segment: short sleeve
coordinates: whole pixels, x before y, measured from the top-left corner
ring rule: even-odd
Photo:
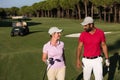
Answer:
[[[83,33],[81,33],[81,35],[79,37],[79,42],[83,42],[84,38]]]
[[[48,45],[44,45],[43,48],[43,53],[48,53],[47,46]]]
[[[103,31],[101,34],[101,41],[104,42],[106,41],[105,35]]]

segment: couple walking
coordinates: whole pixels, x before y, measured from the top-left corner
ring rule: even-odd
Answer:
[[[82,65],[83,71],[83,76],[84,80],[90,80],[91,72],[93,71],[95,78],[95,80],[103,80],[103,73],[102,64],[103,58],[102,60],[101,53],[103,52],[106,59],[105,60],[106,66],[109,66],[110,64],[109,60],[107,47],[106,42],[105,36],[103,31],[102,30],[95,27],[93,18],[91,17],[86,17],[82,23],[80,24],[82,25],[84,30],[81,34],[79,38],[78,43],[76,57],[76,64],[77,68],[80,68]],[[45,45],[44,43],[43,50],[43,54],[42,59],[44,63],[48,64],[49,71],[48,69],[47,74],[48,80],[65,80],[65,73],[66,67],[65,63],[64,48],[64,42],[60,41],[60,40],[62,29],[60,29],[56,27],[51,27],[48,32],[49,33],[51,38],[50,39]],[[83,47],[84,49],[83,54],[82,51]],[[80,60],[80,57],[82,57],[82,60]]]

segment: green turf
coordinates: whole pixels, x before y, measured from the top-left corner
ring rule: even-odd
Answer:
[[[7,21],[8,22],[0,21],[1,26],[0,24],[0,80],[42,80],[45,68],[46,65],[43,63],[41,59],[42,55],[42,48],[43,46],[50,38],[47,32],[50,27],[55,26],[56,26],[63,29],[65,31],[63,31],[61,40],[64,41],[65,45],[65,49],[66,63],[66,80],[82,80],[81,77],[82,69],[78,70],[75,65],[76,55],[76,50],[78,38],[72,38],[64,37],[65,35],[73,33],[78,33],[83,31],[83,29],[81,25],[79,20],[68,19],[50,18],[32,18],[32,20],[28,21],[28,23],[30,30],[30,34],[22,37],[21,36],[11,37],[10,34],[12,28],[11,25],[11,20]],[[109,76],[111,79],[113,75],[113,79],[110,80],[119,80],[120,73],[120,69],[118,69],[120,60],[120,55],[119,57],[120,49],[120,24],[109,23],[99,22],[96,20],[95,24],[97,27],[102,29],[107,32],[113,32],[110,34],[106,34],[107,43],[109,51],[110,58],[112,62],[112,67],[111,73],[110,75],[106,74],[105,73],[104,80],[107,80]],[[113,54],[118,53],[117,57]],[[92,79],[93,80],[94,77],[91,77]]]

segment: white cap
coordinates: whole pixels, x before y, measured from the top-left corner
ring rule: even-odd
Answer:
[[[51,27],[48,31],[49,34],[51,35],[56,32],[63,32],[61,31],[63,30],[56,27]]]
[[[86,17],[82,23],[80,24],[84,26],[85,25],[90,24],[88,23],[93,23],[94,21],[92,17]]]

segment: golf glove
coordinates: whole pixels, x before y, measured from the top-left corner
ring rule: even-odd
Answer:
[[[47,59],[45,63],[48,65],[49,65],[49,60]]]
[[[49,58],[48,60],[47,58],[46,64],[49,65],[49,64],[53,65],[54,63],[54,62],[53,58]]]
[[[106,66],[110,66],[110,62],[109,59],[105,59],[105,62]]]

